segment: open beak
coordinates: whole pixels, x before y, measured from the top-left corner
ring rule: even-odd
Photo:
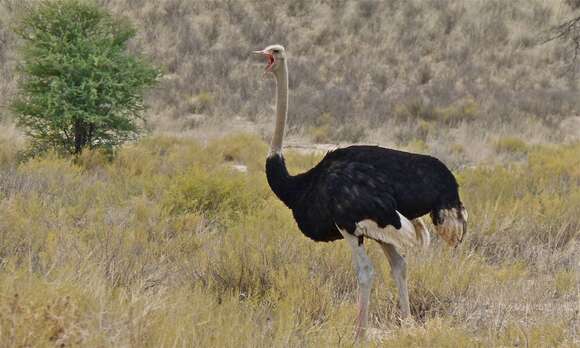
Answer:
[[[264,72],[264,75],[269,72],[271,72],[276,62],[275,56],[270,51],[266,50],[262,50],[260,51],[252,51],[253,54],[256,54],[265,56],[267,60],[267,65]]]

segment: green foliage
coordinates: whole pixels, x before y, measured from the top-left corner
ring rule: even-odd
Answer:
[[[208,92],[203,92],[191,98],[191,112],[196,113],[203,113],[208,111],[213,105],[215,101],[215,96]]]
[[[419,139],[415,139],[411,141],[405,146],[409,151],[417,153],[422,153],[426,154],[428,152],[429,148],[425,141]]]
[[[164,205],[171,214],[181,214],[189,212],[195,212],[207,215],[212,220],[218,218],[228,221],[247,214],[251,211],[260,207],[264,203],[265,191],[253,185],[247,176],[230,170],[220,170],[209,172],[197,169],[193,169],[175,178],[173,184],[168,188]]]
[[[55,0],[41,2],[26,10],[19,21],[15,31],[21,41],[19,71],[22,76],[19,87],[19,94],[12,104],[18,123],[32,139],[32,152],[42,152],[52,148],[62,153],[79,154],[85,147],[110,149],[138,135],[140,129],[139,122],[143,120],[143,93],[146,88],[153,85],[160,73],[140,58],[128,52],[127,43],[137,33],[127,20],[113,17],[105,10],[89,1],[75,0]]]

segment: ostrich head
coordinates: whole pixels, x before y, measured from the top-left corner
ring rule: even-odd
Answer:
[[[260,51],[253,51],[253,53],[265,56],[267,60],[267,65],[265,69],[265,74],[270,72],[275,73],[279,70],[283,62],[286,58],[286,53],[285,49],[282,45],[277,44],[271,45]]]

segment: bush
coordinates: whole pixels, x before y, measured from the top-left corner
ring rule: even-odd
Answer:
[[[345,141],[343,142],[355,143],[361,141],[367,134],[365,125],[359,123],[359,124],[350,123],[341,125],[336,125],[337,122],[330,113],[325,112],[316,120],[315,125],[309,129],[309,134],[312,141],[316,143],[328,143]]]
[[[484,225],[477,238],[490,238],[483,243],[480,239],[476,244],[495,249],[493,258],[498,258],[500,254],[522,256],[529,252],[533,243],[545,245],[555,250],[564,248],[572,241],[579,237],[580,189],[580,160],[577,155],[580,148],[579,143],[557,147],[536,147],[527,149],[527,163],[523,165],[514,165],[510,167],[479,167],[464,171],[459,176],[464,201],[468,207],[473,226]],[[501,247],[492,241],[500,236],[510,241]],[[489,218],[490,214],[495,214],[494,218]]]
[[[190,172],[174,179],[174,183],[167,190],[164,206],[169,213],[175,215],[186,213],[198,213],[203,214],[212,221],[218,219],[224,222],[237,219],[262,205],[267,192],[259,187],[253,187],[251,180],[244,175],[228,170],[219,170],[210,173],[193,168]]]
[[[472,98],[464,98],[446,107],[436,109],[435,112],[439,120],[449,125],[454,125],[459,123],[463,121],[472,121],[476,119],[478,114],[478,105],[476,101]]]
[[[422,98],[418,97],[412,97],[403,104],[395,106],[394,113],[395,117],[401,120],[412,119],[420,119],[430,121],[436,120],[437,116],[433,106]]]
[[[19,94],[12,104],[18,123],[33,140],[32,145],[34,152],[42,152],[52,148],[62,153],[78,154],[85,148],[99,147],[109,149],[137,136],[140,130],[139,121],[143,120],[143,92],[145,88],[153,85],[160,73],[142,59],[127,52],[127,42],[136,35],[134,29],[126,19],[115,18],[94,3],[77,0],[54,0],[42,2],[24,12],[15,30],[22,43],[20,47],[21,63],[19,70],[22,77]]]
[[[516,137],[507,136],[501,138],[496,141],[495,146],[495,150],[499,153],[505,153],[524,154],[528,151],[528,147],[526,143],[521,139]]]
[[[192,98],[191,103],[191,111],[194,113],[202,113],[206,112],[210,109],[213,104],[215,100],[215,96],[208,92],[203,92],[198,95]]]

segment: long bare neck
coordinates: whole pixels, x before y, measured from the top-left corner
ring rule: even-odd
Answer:
[[[280,61],[281,63],[280,68],[276,70],[275,74],[276,80],[276,88],[277,92],[276,97],[276,116],[275,127],[271,145],[270,156],[282,153],[282,146],[286,121],[288,108],[288,71],[286,61],[286,59]]]

